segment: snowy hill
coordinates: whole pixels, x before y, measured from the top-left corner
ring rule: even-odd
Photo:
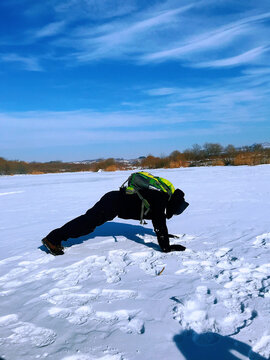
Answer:
[[[46,252],[40,241],[52,229],[83,213],[90,207],[107,191],[117,189],[128,176],[130,172],[100,173],[81,173],[13,176],[0,178],[0,227],[1,231],[0,258],[0,358],[7,360],[53,359],[58,360],[184,360],[205,360],[270,359],[269,305],[270,301],[270,233],[269,214],[270,192],[270,165],[254,167],[223,167],[158,170],[152,172],[168,179],[183,190],[190,205],[185,213],[168,221],[169,231],[181,237],[175,242],[187,246],[186,252],[165,254],[160,251],[150,222],[144,227],[135,221],[125,221],[118,218],[96,229],[94,233],[81,238],[67,240],[64,256],[54,257]]]

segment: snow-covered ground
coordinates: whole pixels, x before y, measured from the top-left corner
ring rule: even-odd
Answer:
[[[94,233],[78,239],[70,239],[66,244],[65,255],[56,257],[46,253],[39,240],[52,229],[85,212],[107,191],[117,189],[127,177],[130,172],[54,174],[26,176],[0,177],[0,358],[7,360],[53,359],[58,360],[165,360],[206,360],[269,359],[270,353],[270,207],[270,165],[253,167],[223,167],[158,170],[152,172],[168,179],[183,190],[190,205],[185,213],[168,221],[169,231],[181,237],[175,242],[188,246],[185,252],[164,254],[160,252],[150,222],[144,227],[135,221],[126,221],[118,218],[96,229]]]

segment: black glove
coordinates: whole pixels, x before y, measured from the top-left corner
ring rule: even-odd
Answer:
[[[183,246],[179,244],[172,244],[174,245],[170,245],[170,251],[185,251],[186,247]]]
[[[180,237],[176,235],[170,234],[168,234],[169,239],[170,238],[174,238],[179,239]]]
[[[155,230],[155,231],[157,235],[158,242],[163,252],[167,253],[173,251],[184,251],[186,248],[184,246],[176,244],[172,245],[170,245],[169,240],[169,238],[180,238],[175,235],[169,234],[162,234],[161,231],[157,230]]]
[[[185,251],[186,247],[183,246],[179,244],[172,244],[174,245],[169,245],[169,247],[167,248],[162,248],[162,251],[166,253],[174,251]]]

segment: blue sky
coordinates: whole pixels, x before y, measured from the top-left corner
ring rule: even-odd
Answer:
[[[0,0],[0,156],[10,159],[45,161],[50,160],[80,160],[101,157],[119,157],[130,158],[148,154],[167,155],[174,150],[183,150],[195,143],[219,142],[223,145],[232,144],[237,146],[269,141],[270,127],[270,0],[207,0],[197,1],[113,0],[50,0],[42,2],[34,0]]]

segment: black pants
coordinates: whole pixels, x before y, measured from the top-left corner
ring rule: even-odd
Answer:
[[[48,240],[55,244],[59,244],[69,238],[76,238],[93,232],[96,227],[101,225],[108,221],[113,220],[118,214],[118,209],[120,193],[119,191],[112,191],[107,193],[90,209],[84,214],[70,221],[61,227],[54,230],[47,235]]]

